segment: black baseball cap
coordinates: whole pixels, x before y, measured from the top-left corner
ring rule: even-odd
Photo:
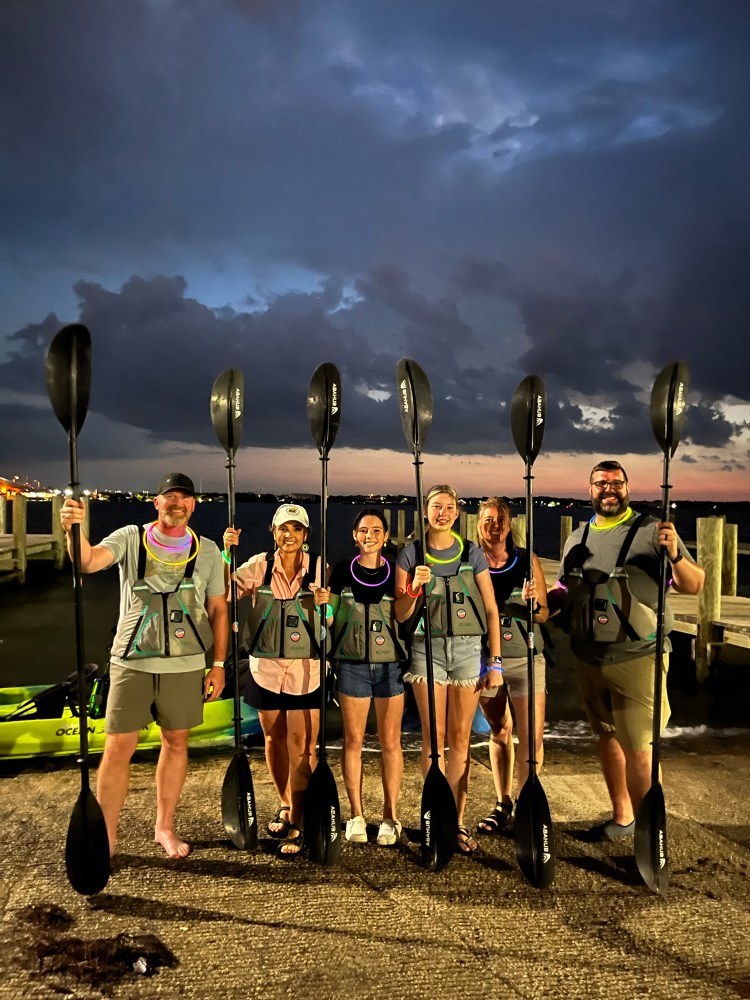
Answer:
[[[195,496],[195,488],[192,480],[187,476],[178,472],[171,472],[162,477],[157,488],[156,495],[161,495],[174,490],[179,490],[191,496]]]

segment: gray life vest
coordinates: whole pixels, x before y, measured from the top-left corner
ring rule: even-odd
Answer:
[[[433,576],[427,594],[427,603],[431,635],[435,637],[448,637],[460,635],[485,635],[487,627],[483,601],[478,589],[471,563],[461,561],[455,574],[447,577]],[[415,636],[424,635],[421,600],[410,619]],[[463,538],[464,549],[468,550],[470,542]],[[416,548],[418,561],[420,556],[420,547],[417,541]]]
[[[502,653],[503,657],[525,657],[528,653],[528,614],[527,605],[523,598],[522,583],[528,571],[528,551],[514,546],[514,558],[510,563],[499,569],[490,568],[490,575],[500,618]],[[533,648],[538,654],[545,650],[545,628],[536,623],[533,628]]]
[[[596,570],[583,570],[582,566],[574,563],[565,569],[565,582],[568,592],[563,612],[565,629],[571,637],[590,642],[613,644],[629,641],[650,641],[656,638],[657,615],[655,610],[640,602],[630,590],[625,562],[636,533],[643,523],[646,515],[642,513],[635,517],[623,542],[613,572],[608,575]],[[579,547],[581,553],[585,552],[590,523],[586,523]]]
[[[311,552],[309,566],[302,579],[299,590],[293,598],[281,599],[274,597],[271,586],[275,552],[269,552],[266,556],[267,565],[263,583],[256,591],[255,605],[249,615],[243,633],[243,644],[251,656],[262,658],[293,659],[317,658],[320,651],[313,624],[317,618],[314,598],[309,589],[311,581],[315,578],[318,555]]]
[[[351,587],[343,587],[340,602],[333,624],[333,641],[330,658],[334,660],[377,662],[395,662],[407,659],[407,654],[397,638],[394,609],[394,596],[384,595],[378,604],[362,604],[355,601]]]
[[[213,644],[213,634],[204,605],[197,601],[195,587],[192,577],[200,541],[194,535],[189,557],[183,577],[172,592],[154,591],[145,577],[147,552],[141,535],[139,543],[137,578],[132,588],[133,594],[130,607],[119,623],[112,647],[112,654],[126,661],[146,657],[190,656],[204,653]]]
[[[503,657],[522,657],[527,655],[528,649],[528,615],[527,606],[523,599],[521,588],[516,588],[511,593],[506,603],[499,609],[502,650]],[[535,625],[533,629],[533,648],[537,654],[542,653],[545,645],[541,629]]]

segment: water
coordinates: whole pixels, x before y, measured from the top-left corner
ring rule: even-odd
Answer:
[[[76,668],[71,572],[56,573],[49,563],[31,563],[26,586],[8,585],[0,586],[0,687],[59,681]],[[105,663],[118,608],[118,572],[116,568],[84,578],[85,660]],[[563,740],[576,740],[582,731],[582,717],[565,637],[553,628],[558,668],[548,672],[548,716],[552,729]],[[727,700],[727,707],[717,712],[713,695],[695,689],[685,671],[670,671],[670,689],[677,732],[710,724],[715,729],[738,724],[730,711],[737,698]],[[91,536],[94,543],[116,528],[129,523],[143,523],[153,519],[154,509],[151,502],[128,501],[91,503]],[[239,559],[271,547],[270,523],[277,503],[237,503],[237,525],[243,528]],[[750,543],[750,505],[691,504],[678,507],[675,520],[682,537],[691,542],[695,535],[695,518],[728,512],[728,520],[738,524],[741,543]],[[589,507],[536,507],[534,513],[535,547],[542,556],[559,556],[560,514],[571,514],[574,525],[591,515]],[[328,547],[330,564],[355,553],[351,532],[354,518],[362,504],[331,503],[328,512]],[[190,526],[221,544],[221,536],[227,521],[227,503],[219,501],[198,504]],[[49,532],[51,504],[33,501],[28,508],[28,531]],[[738,593],[750,597],[750,556],[740,555]],[[311,518],[311,546],[315,549],[319,538],[319,504],[304,504]],[[407,531],[412,527],[412,509],[407,510]],[[690,653],[685,646],[679,657],[686,662]]]

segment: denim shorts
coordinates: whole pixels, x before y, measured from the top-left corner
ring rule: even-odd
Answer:
[[[388,662],[378,663],[341,661],[336,664],[337,680],[337,689],[340,694],[357,698],[390,698],[405,693],[400,662]]]
[[[455,636],[446,638],[431,638],[434,682],[442,685],[473,686],[479,678],[482,653],[482,636]],[[410,663],[403,679],[409,682],[426,680],[427,674],[424,637],[416,637],[412,639]]]

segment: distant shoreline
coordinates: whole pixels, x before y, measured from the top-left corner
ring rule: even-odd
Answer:
[[[415,505],[415,495],[399,494],[364,495],[360,494],[331,494],[328,499],[330,503],[358,505],[378,505],[391,507]],[[290,492],[275,494],[238,491],[235,495],[237,503],[281,503],[285,502],[320,503],[320,493]],[[94,491],[88,499],[100,502],[117,502],[148,501],[154,497],[149,491],[116,491],[98,492]],[[750,500],[703,500],[681,499],[672,501],[673,505],[682,508],[714,506],[721,509],[750,510]],[[590,498],[537,494],[534,498],[534,506],[558,506],[562,508],[590,508]],[[196,494],[200,502],[225,502],[227,495],[226,491],[207,491]],[[646,505],[661,506],[661,498],[648,499],[632,498],[631,502],[636,506]],[[53,493],[27,495],[28,502],[49,502]],[[467,506],[477,506],[484,497],[461,497],[460,504]],[[523,507],[525,503],[525,496],[505,497],[511,505]]]

